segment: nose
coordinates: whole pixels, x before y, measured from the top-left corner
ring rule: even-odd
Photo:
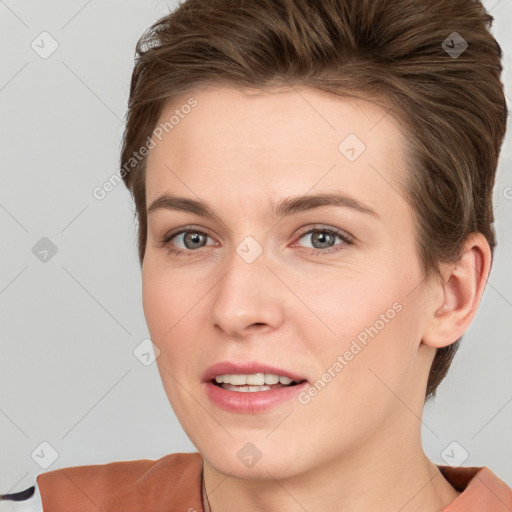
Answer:
[[[220,279],[211,298],[211,318],[212,324],[229,338],[237,340],[242,340],[253,334],[278,329],[284,321],[285,304],[289,298],[290,293],[278,278],[274,269],[266,255],[265,251],[256,259],[249,263],[234,250]]]

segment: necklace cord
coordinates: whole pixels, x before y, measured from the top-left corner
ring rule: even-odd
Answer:
[[[204,458],[202,461],[201,470],[202,490],[202,499],[203,511],[204,509],[204,498],[205,496],[208,504],[208,511],[206,512],[212,512],[211,506],[209,500],[208,495],[206,491],[204,476]]]

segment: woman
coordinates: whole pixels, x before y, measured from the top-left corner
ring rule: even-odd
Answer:
[[[424,402],[435,395],[462,337],[475,316],[490,270],[494,246],[492,189],[507,118],[501,75],[501,49],[488,30],[492,19],[479,2],[464,0],[367,0],[262,0],[256,1],[188,0],[156,23],[140,40],[132,81],[120,173],[134,199],[138,217],[144,312],[153,343],[159,350],[158,367],[170,403],[198,453],[168,455],[157,461],[143,460],[59,469],[38,475],[37,484],[43,511],[231,510],[470,511],[512,511],[512,490],[486,467],[435,466],[422,451],[420,426]]]

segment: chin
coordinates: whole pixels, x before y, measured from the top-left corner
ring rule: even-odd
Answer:
[[[217,471],[233,478],[245,480],[262,480],[285,479],[297,475],[301,470],[298,464],[301,458],[296,455],[301,451],[300,447],[294,448],[290,447],[286,450],[280,450],[277,446],[273,446],[270,440],[251,442],[246,440],[242,441],[232,439],[223,446],[210,444],[199,450],[203,458]]]

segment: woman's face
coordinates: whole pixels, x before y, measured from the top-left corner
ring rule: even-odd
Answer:
[[[403,158],[404,139],[395,119],[373,103],[346,99],[308,88],[282,88],[268,93],[210,86],[174,101],[163,110],[147,163],[148,240],[143,265],[143,306],[151,338],[160,351],[157,363],[166,392],[182,427],[206,460],[219,471],[239,478],[285,478],[344,457],[395,450],[406,432],[418,432],[426,381],[434,350],[421,344],[429,300],[415,243],[416,222],[398,182],[408,174]],[[245,392],[221,388],[210,381],[216,374],[288,374],[305,384]],[[342,196],[329,205],[325,194]],[[210,368],[225,361],[235,366]],[[247,384],[263,382],[255,375]],[[203,211],[190,206],[203,203]],[[233,379],[232,386],[245,381]]]

